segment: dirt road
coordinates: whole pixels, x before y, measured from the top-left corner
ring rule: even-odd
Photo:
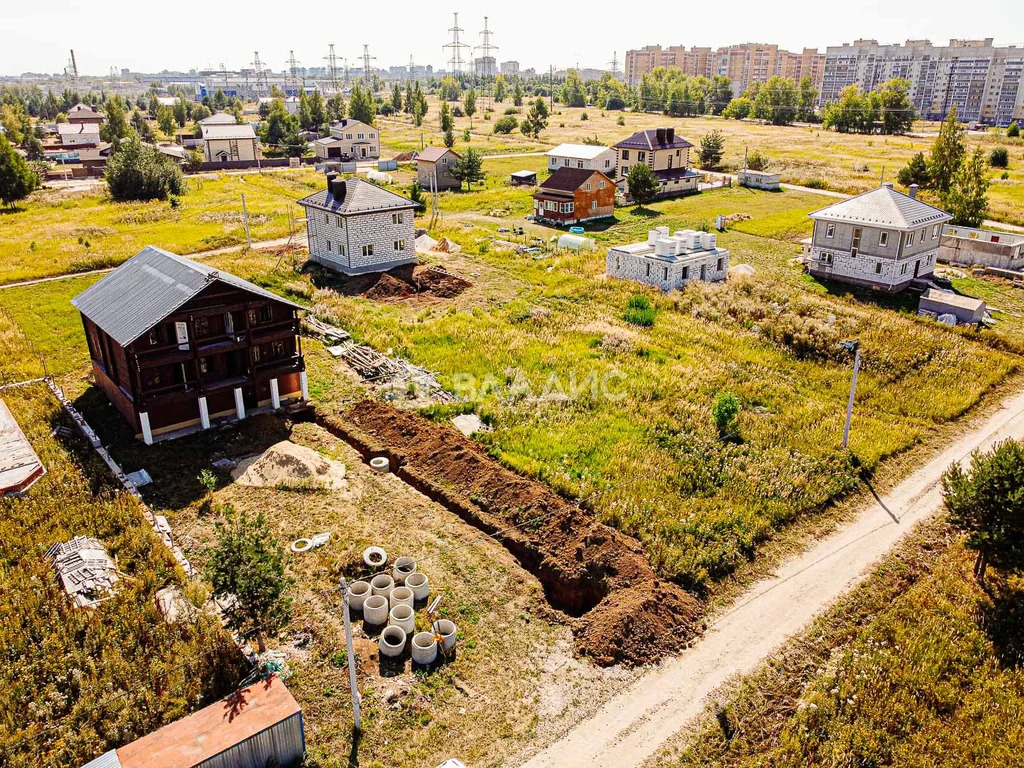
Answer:
[[[705,635],[684,654],[653,669],[555,742],[524,764],[530,768],[624,768],[641,765],[701,713],[710,695],[731,675],[750,672],[777,647],[866,575],[870,568],[916,524],[941,509],[940,475],[952,462],[964,459],[976,448],[986,449],[1000,439],[1024,437],[1024,392],[1005,399],[999,409],[862,512],[859,517],[779,568],[777,574],[756,584],[710,626]]]

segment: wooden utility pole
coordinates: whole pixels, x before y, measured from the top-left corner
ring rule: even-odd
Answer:
[[[357,687],[356,669],[350,617],[347,582],[343,576],[340,582],[343,604],[343,616],[350,687],[352,698],[354,721],[354,728],[357,732],[361,732],[361,718],[360,697]]]
[[[843,346],[847,349],[854,352],[854,360],[851,387],[849,395],[844,429],[842,445],[844,449],[848,449],[849,435],[857,381],[861,358],[861,354],[858,340],[854,340],[847,342],[842,342]]]
[[[252,243],[250,231],[249,221],[244,193],[242,193],[241,198],[243,212],[244,224],[248,247],[250,250],[252,247]]]

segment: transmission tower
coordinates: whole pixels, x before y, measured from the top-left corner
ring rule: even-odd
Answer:
[[[452,41],[443,46],[444,49],[450,49],[452,55],[448,62],[451,66],[451,71],[453,75],[461,74],[463,69],[463,60],[462,55],[463,49],[469,49],[468,45],[460,41],[460,33],[465,31],[458,26],[458,12],[454,13],[454,25],[448,31],[452,33]]]
[[[619,63],[617,57],[617,52],[613,52],[613,59],[609,62],[611,66],[611,76],[616,77],[618,73],[618,67]]]
[[[328,72],[333,90],[336,91],[338,87],[338,77],[337,58],[335,54],[334,44],[329,44],[329,55],[323,58],[328,62]]]
[[[410,54],[409,61],[409,80],[416,80],[415,71],[414,59],[412,54]]]
[[[484,27],[481,33],[484,42],[476,48],[482,53],[481,59],[482,71],[483,83],[484,108],[491,107],[491,92],[494,75],[493,66],[496,62],[496,58],[491,52],[497,52],[498,48],[490,43],[492,33],[489,29],[487,16],[484,17]]]
[[[262,63],[260,59],[258,51],[254,51],[254,60],[252,64],[254,70],[255,84],[255,88],[258,95],[262,95],[263,91],[267,90],[267,84],[265,74]]]
[[[371,56],[369,52],[369,46],[364,44],[363,49],[363,60],[364,84],[369,87],[371,82],[370,74],[371,60],[376,60],[376,56]]]
[[[295,59],[294,50],[289,50],[290,55],[288,62],[290,78],[293,86],[297,88],[300,86],[299,62]],[[300,85],[304,86],[304,82]]]

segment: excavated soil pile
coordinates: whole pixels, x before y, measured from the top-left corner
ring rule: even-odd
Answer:
[[[572,616],[578,651],[600,664],[652,662],[684,645],[702,630],[699,600],[676,585],[657,578],[638,541],[598,522],[591,513],[570,503],[540,483],[519,476],[491,459],[477,444],[454,429],[378,401],[366,400],[355,405],[341,416],[324,419],[325,426],[357,445],[364,454],[387,455],[403,478],[503,544],[542,583],[551,606]]]
[[[454,298],[470,287],[472,283],[448,272],[434,268],[427,268],[414,272],[413,279],[419,290],[441,298]]]
[[[472,283],[446,271],[432,267],[422,267],[410,272],[407,267],[380,274],[376,281],[362,293],[363,297],[378,301],[384,301],[398,299],[406,299],[412,296],[427,296],[439,298],[454,298],[470,287]]]
[[[285,440],[271,446],[261,454],[240,461],[232,473],[233,479],[241,485],[260,487],[304,487],[340,490],[347,487],[344,465],[327,459],[315,450]]]
[[[363,294],[365,298],[376,300],[381,300],[401,298],[407,298],[414,293],[415,288],[402,280],[387,273],[383,273],[375,284]]]

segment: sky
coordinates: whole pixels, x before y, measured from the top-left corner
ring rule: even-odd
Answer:
[[[963,0],[869,0],[844,4],[811,0],[771,3],[760,0],[726,0],[714,3],[645,3],[631,16],[629,2],[554,0],[533,3],[485,0],[430,9],[422,0],[386,0],[382,2],[284,3],[279,0],[215,0],[197,4],[142,3],[137,0],[48,0],[44,3],[0,0],[0,75],[62,72],[73,47],[81,74],[108,75],[111,67],[139,72],[217,68],[222,64],[232,71],[251,66],[255,50],[274,71],[284,71],[292,49],[301,67],[321,66],[332,42],[337,55],[361,66],[363,45],[368,45],[377,67],[415,63],[444,68],[451,54],[441,47],[451,39],[452,13],[458,11],[463,40],[474,47],[481,44],[484,16],[488,16],[499,61],[518,60],[523,68],[609,67],[614,53],[621,63],[625,50],[649,44],[715,47],[746,42],[774,43],[790,50],[841,44],[862,37],[892,43],[921,37],[943,45],[951,38],[995,38],[995,44],[1024,46],[1024,2],[1020,0],[972,0],[968,14]]]

